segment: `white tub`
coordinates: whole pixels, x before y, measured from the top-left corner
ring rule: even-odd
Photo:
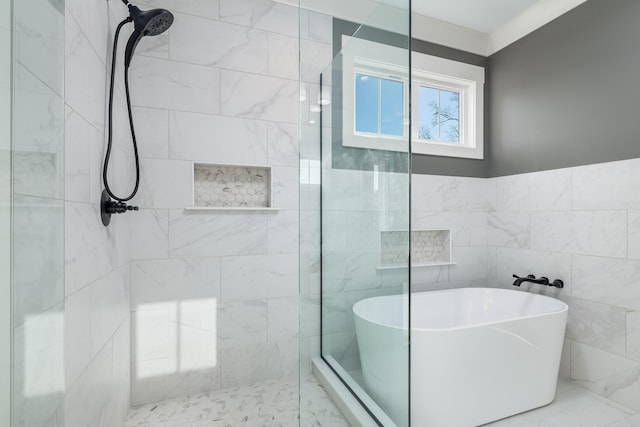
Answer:
[[[568,309],[566,304],[557,299],[513,290],[482,288],[468,288],[448,291],[427,292],[411,294],[411,420],[413,426],[454,427],[477,426],[548,404],[554,400]],[[406,349],[398,350],[406,340],[406,296],[387,296],[362,300],[353,306],[364,379],[369,393],[398,425],[406,425],[407,404],[406,383],[407,370]]]

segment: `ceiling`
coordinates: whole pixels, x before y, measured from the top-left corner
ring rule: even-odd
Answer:
[[[424,0],[412,0],[412,12],[439,20],[485,33],[492,33],[513,18],[540,1],[539,0]]]

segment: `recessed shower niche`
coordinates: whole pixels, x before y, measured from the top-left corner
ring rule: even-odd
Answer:
[[[193,163],[193,206],[186,209],[201,210],[277,210],[272,205],[272,187],[271,170],[270,166],[216,164],[210,163]]]
[[[411,261],[413,267],[448,265],[454,264],[451,259],[451,234],[450,230],[413,230],[411,233]],[[406,249],[408,246],[408,240],[409,234],[405,231],[381,231],[381,268],[395,268],[399,266],[405,266],[407,262],[406,255]]]

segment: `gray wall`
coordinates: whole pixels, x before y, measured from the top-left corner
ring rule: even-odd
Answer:
[[[491,147],[489,143],[489,117],[485,114],[484,134],[485,148],[485,160],[466,159],[427,155],[421,155],[413,154],[412,159],[412,173],[422,174],[474,177],[486,177],[489,166],[489,162]],[[474,65],[485,67],[485,77],[487,84],[485,84],[485,112],[489,109],[490,84],[488,79],[489,73],[489,59],[482,56],[419,40],[413,38],[412,45],[412,51],[427,54]]]
[[[489,88],[489,176],[499,176],[605,162],[640,157],[640,2],[636,0],[591,0],[490,57]]]

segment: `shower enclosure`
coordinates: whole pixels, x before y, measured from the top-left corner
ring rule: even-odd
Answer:
[[[325,12],[331,45],[324,52],[321,46],[301,40],[302,91],[304,96],[301,111],[301,245],[302,332],[309,329],[306,308],[319,306],[320,342],[317,349],[311,344],[311,357],[321,357],[316,363],[326,364],[378,425],[408,426],[409,418],[410,202],[411,149],[410,144],[410,2],[377,3],[368,10],[350,13],[337,6],[333,8],[313,1],[302,1],[300,7]],[[382,347],[383,340],[358,329],[352,307],[359,301],[384,295],[396,295],[399,299],[398,311],[389,314],[389,321],[399,326],[400,331],[393,347]],[[306,63],[327,64],[318,75],[304,74]],[[309,30],[320,28],[309,17]],[[301,29],[305,33],[305,20],[301,18]]]

